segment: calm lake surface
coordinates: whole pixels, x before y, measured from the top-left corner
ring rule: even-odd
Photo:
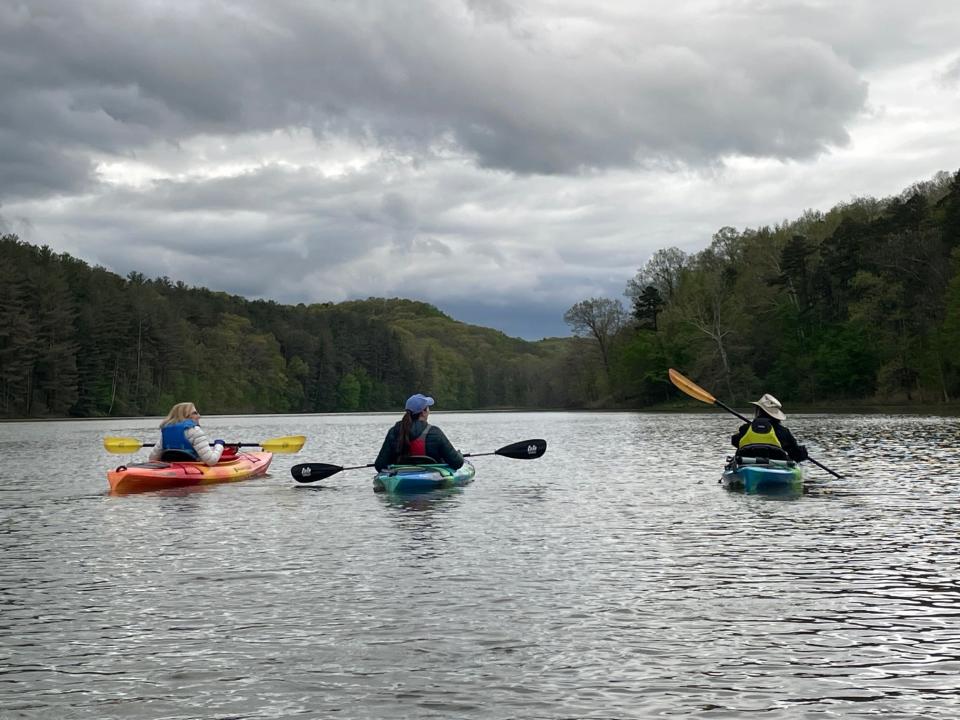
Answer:
[[[840,482],[810,465],[810,492],[795,500],[732,495],[717,484],[736,418],[715,414],[551,413],[436,414],[431,417],[463,452],[489,452],[517,440],[543,436],[550,446],[539,461],[478,457],[475,484],[427,497],[396,499],[373,493],[369,469],[339,473],[313,487],[296,485],[288,471],[296,462],[369,463],[396,415],[203,417],[211,437],[248,441],[305,433],[309,441],[298,455],[277,455],[267,478],[197,489],[116,497],[107,495],[106,470],[136,457],[106,454],[102,437],[128,434],[152,443],[159,419],[0,424],[0,608],[0,718],[644,718],[664,716],[715,718],[957,718],[960,714],[960,419],[910,416],[797,415],[787,423],[815,458],[848,476]]]

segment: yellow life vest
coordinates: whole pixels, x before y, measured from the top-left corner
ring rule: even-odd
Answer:
[[[753,445],[757,444],[774,446],[782,449],[782,446],[775,432],[773,425],[770,420],[763,418],[756,418],[749,425],[746,431],[739,441],[738,447],[742,448],[748,445]]]

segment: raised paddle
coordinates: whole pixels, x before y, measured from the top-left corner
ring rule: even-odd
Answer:
[[[749,424],[750,420],[715,398],[712,394],[707,391],[690,380],[674,369],[670,368],[668,374],[671,381],[676,387],[689,396],[702,402],[720,407],[741,419]],[[806,459],[837,478],[842,478],[842,476],[809,456]]]
[[[269,439],[259,442],[237,443],[226,443],[230,445],[241,447],[262,447],[266,452],[279,453],[295,453],[301,450],[306,440],[305,436],[287,436]],[[104,446],[109,453],[120,454],[131,453],[146,447],[154,447],[156,443],[144,443],[132,437],[105,437]]]
[[[514,459],[533,459],[541,457],[546,452],[547,442],[542,439],[531,439],[510,444],[493,452],[464,454],[463,458],[498,455]],[[369,468],[375,467],[373,463],[362,465],[346,467],[323,463],[305,463],[296,465],[291,468],[291,474],[297,482],[306,483],[324,479],[342,471]]]

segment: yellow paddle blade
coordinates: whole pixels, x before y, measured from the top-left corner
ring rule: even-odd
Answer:
[[[305,436],[287,436],[265,440],[259,443],[243,443],[243,445],[258,445],[268,452],[277,453],[295,453],[301,450],[306,440]],[[104,446],[107,451],[116,454],[122,454],[135,452],[141,449],[144,445],[141,441],[131,437],[105,437]]]
[[[108,452],[116,454],[124,454],[138,451],[142,446],[142,442],[132,437],[105,437],[103,443],[105,448]]]
[[[260,443],[260,446],[266,451],[274,453],[295,453],[301,450],[306,440],[305,436],[287,436],[266,440]]]
[[[716,404],[716,399],[708,392],[675,370],[671,368],[668,371],[671,382],[679,389],[686,394],[696,399],[709,404]]]

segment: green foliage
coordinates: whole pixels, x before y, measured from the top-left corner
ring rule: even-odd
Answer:
[[[565,312],[564,320],[572,329],[575,335],[591,337],[596,341],[604,369],[609,379],[610,371],[610,357],[617,337],[625,323],[625,315],[620,301],[603,298],[591,298],[577,303]]]
[[[893,199],[860,198],[771,227],[718,230],[705,250],[690,256],[674,247],[654,252],[625,288],[633,310],[629,320],[618,301],[594,297],[572,305],[565,318],[580,337],[548,339],[533,343],[454,320],[429,304],[394,297],[294,306],[243,298],[132,272],[127,278],[9,236],[0,237],[0,414],[11,417],[45,415],[105,416],[165,413],[174,402],[193,400],[206,412],[315,412],[397,410],[411,392],[430,392],[442,409],[649,406],[677,396],[666,380],[666,368],[676,367],[733,403],[770,391],[784,400],[812,402],[869,398],[927,402],[960,398],[960,175],[959,171],[916,184]]]
[[[942,172],[929,182],[915,184],[899,196],[882,200],[867,198],[841,204],[824,213],[809,211],[795,221],[755,230],[720,229],[708,248],[688,258],[677,251],[658,251],[626,286],[641,327],[653,330],[614,346],[611,363],[614,378],[613,397],[620,391],[639,405],[654,401],[648,382],[655,382],[660,361],[679,368],[733,400],[769,390],[783,399],[816,402],[844,399],[949,400],[960,395],[960,243],[960,171],[952,176]],[[670,289],[661,307],[643,297],[650,285]],[[668,252],[675,262],[665,263]]]
[[[0,263],[0,409],[5,415],[29,413],[29,389],[33,382],[33,368],[39,350],[27,303],[28,289],[26,277],[18,272],[18,268],[10,263]]]
[[[876,345],[871,342],[869,330],[857,323],[850,323],[845,325],[823,328],[812,350],[810,369],[813,374],[816,394],[819,399],[850,398],[870,397],[876,389],[879,361],[876,350]]]
[[[338,409],[346,411],[355,411],[361,408],[362,385],[357,376],[352,373],[348,373],[340,379],[337,389],[337,401]]]
[[[640,405],[649,405],[669,399],[671,386],[667,379],[667,371],[670,365],[660,337],[654,332],[640,331],[624,340],[615,356],[611,372],[611,381],[623,400]]]
[[[571,339],[530,343],[493,330],[456,322],[433,306],[411,300],[378,298],[335,304],[284,306],[273,302],[255,301],[133,273],[125,278],[8,236],[0,237],[0,414],[7,416],[65,415],[88,416],[164,414],[175,401],[192,400],[205,412],[321,412],[398,409],[409,394],[420,391],[433,393],[442,409],[498,407],[557,407],[573,402],[566,383],[558,375]]]
[[[646,285],[633,300],[633,308],[632,315],[638,327],[642,329],[657,330],[657,316],[665,303],[659,290],[654,285]]]

